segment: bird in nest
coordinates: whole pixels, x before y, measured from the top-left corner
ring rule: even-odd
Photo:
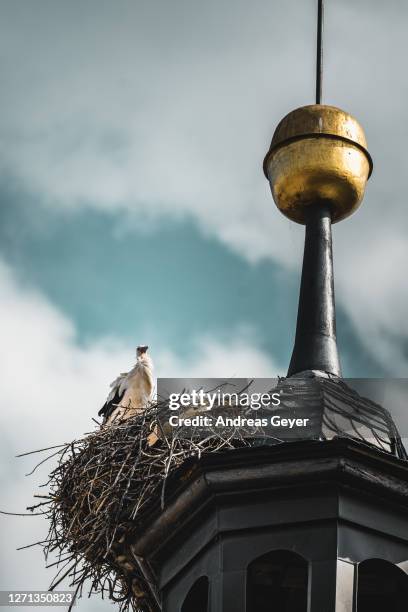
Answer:
[[[153,363],[147,352],[149,346],[143,345],[137,347],[136,354],[137,359],[135,365],[129,372],[120,374],[110,385],[111,389],[105,403],[99,411],[98,415],[103,417],[103,425],[109,425],[115,422],[122,421],[142,412],[151,400],[153,392]]]

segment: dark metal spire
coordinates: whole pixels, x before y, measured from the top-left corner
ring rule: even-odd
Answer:
[[[323,69],[323,35],[324,13],[324,0],[318,0],[317,30],[317,45],[316,68],[316,104],[321,104],[322,100]]]
[[[341,377],[341,370],[336,339],[336,328],[332,248],[331,215],[329,205],[317,202],[309,205],[306,221],[305,244],[295,343],[287,376],[306,370],[322,370]],[[316,86],[316,104],[321,104],[323,75],[323,28],[324,0],[318,0],[317,23]]]
[[[293,110],[282,119],[275,130],[269,150],[264,159],[264,172],[269,181],[274,201],[281,212],[291,220],[306,225],[304,256],[295,342],[288,376],[307,370],[321,370],[341,377],[341,371],[336,341],[336,334],[331,225],[347,217],[357,209],[363,199],[366,183],[373,169],[363,130],[354,117],[338,108],[322,104],[323,58],[323,22],[324,0],[317,0],[316,103]]]
[[[331,216],[329,207],[324,204],[310,205],[306,225],[305,244],[295,343],[289,368],[288,376],[307,370],[322,370],[338,376],[342,376],[336,340],[336,329],[332,249]]]

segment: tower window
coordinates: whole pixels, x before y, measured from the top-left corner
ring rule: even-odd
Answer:
[[[181,607],[181,612],[207,612],[208,608],[209,579],[205,576],[198,578],[190,589]]]
[[[389,562],[377,559],[370,559],[359,564],[358,569],[357,600],[357,612],[406,612],[408,604],[408,577],[403,570]]]
[[[247,612],[307,612],[308,564],[301,556],[289,551],[275,551],[257,558],[248,566],[247,577]]]

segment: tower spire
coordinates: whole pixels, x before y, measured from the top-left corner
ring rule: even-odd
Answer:
[[[361,203],[367,180],[372,172],[372,160],[366,148],[366,142],[363,130],[353,117],[340,109],[322,104],[323,62],[323,22],[324,0],[317,0],[316,104],[300,108],[290,113],[279,123],[264,161],[264,172],[270,183],[273,197],[279,209],[290,219],[306,226],[304,254],[295,341],[288,376],[307,370],[319,370],[341,377],[341,367],[337,348],[331,225],[353,213]]]
[[[331,212],[328,203],[317,202],[314,206],[310,207],[306,216],[305,242],[295,342],[288,372],[288,376],[307,370],[321,370],[341,377],[341,368],[336,337],[336,321],[332,245]],[[324,17],[324,0],[318,0],[317,5],[316,83],[316,104],[320,105],[322,101],[323,75],[323,39]]]
[[[328,204],[319,204],[311,207],[307,210],[304,252],[295,342],[288,372],[288,376],[307,370],[318,370],[341,376],[341,369],[336,340],[336,326],[332,248],[331,213]]]
[[[318,0],[317,23],[317,43],[316,66],[316,104],[321,104],[322,102],[323,69],[323,36],[324,14],[324,0]]]

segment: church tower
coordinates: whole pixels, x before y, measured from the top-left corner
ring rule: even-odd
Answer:
[[[287,377],[279,383],[284,409],[297,417],[307,415],[311,423],[308,434],[273,445],[255,445],[207,455],[184,463],[168,484],[166,508],[154,505],[130,545],[132,554],[151,582],[158,609],[168,612],[402,612],[408,611],[408,459],[388,409],[360,396],[342,380],[336,337],[332,243],[332,225],[352,214],[360,204],[373,166],[363,131],[357,120],[343,110],[321,104],[323,0],[318,0],[316,103],[290,112],[277,126],[263,166],[278,209],[293,221],[305,225],[305,244],[295,343]]]

